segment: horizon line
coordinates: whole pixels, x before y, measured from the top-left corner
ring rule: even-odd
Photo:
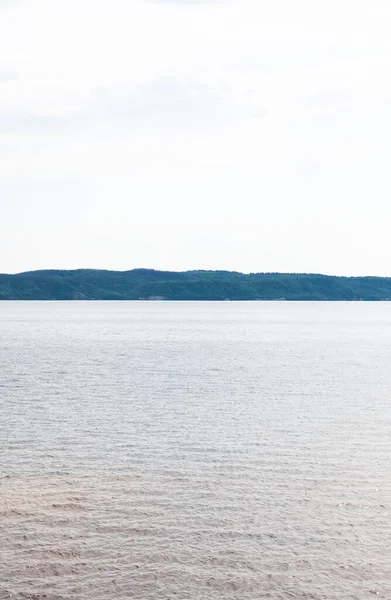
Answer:
[[[124,274],[138,271],[182,274],[191,273],[228,273],[242,275],[246,276],[251,275],[289,275],[312,276],[343,278],[367,278],[390,279],[391,275],[339,275],[327,273],[316,272],[294,271],[241,271],[225,269],[207,269],[203,268],[179,270],[163,269],[159,269],[148,267],[137,267],[130,269],[113,269],[90,267],[83,267],[79,268],[60,268],[36,269],[25,271],[20,271],[12,273],[0,272],[0,276],[17,276],[41,273],[66,272],[70,273],[75,272],[89,271],[102,272],[120,273]]]

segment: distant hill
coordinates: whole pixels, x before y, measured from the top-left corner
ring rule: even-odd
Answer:
[[[371,277],[341,277],[312,274],[297,274],[263,273],[246,274],[224,271],[197,271],[175,272],[138,269],[122,272],[101,270],[83,269],[81,270],[52,270],[28,272],[12,275],[0,273],[0,300],[152,300],[156,299],[173,300],[332,300],[342,301],[363,300],[369,301],[391,300],[391,278]]]

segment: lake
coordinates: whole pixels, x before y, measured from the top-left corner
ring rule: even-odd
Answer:
[[[0,599],[88,599],[269,600],[308,599],[318,600],[391,598],[391,303],[177,302],[0,302]]]

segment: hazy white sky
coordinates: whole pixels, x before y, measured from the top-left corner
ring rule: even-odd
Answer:
[[[385,0],[21,0],[0,0],[0,273],[34,269],[90,267],[120,269],[143,267],[180,270],[198,268],[249,271],[287,271],[391,275],[391,35],[391,1]]]

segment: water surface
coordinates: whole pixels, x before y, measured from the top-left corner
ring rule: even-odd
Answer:
[[[391,402],[391,303],[288,303],[62,302],[1,302],[0,311],[0,599],[152,599],[254,600],[391,598]]]

